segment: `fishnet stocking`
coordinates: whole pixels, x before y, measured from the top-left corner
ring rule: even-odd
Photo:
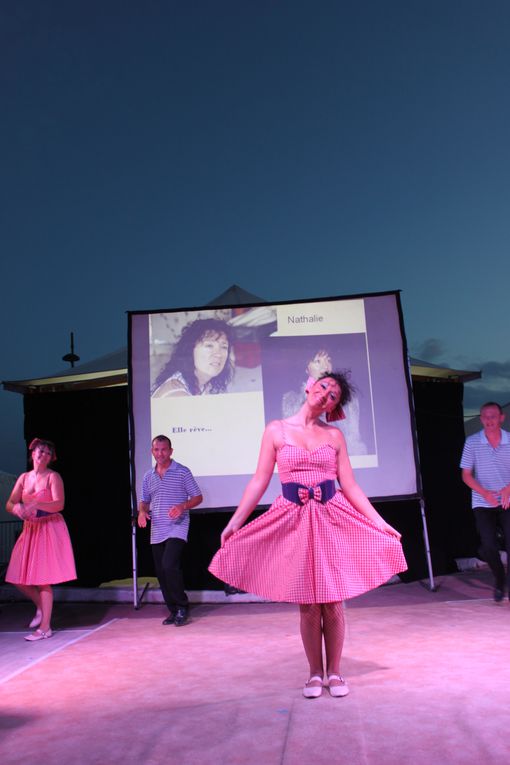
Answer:
[[[300,629],[303,645],[310,669],[310,677],[316,675],[323,676],[322,644],[321,609],[321,604],[300,604]]]
[[[303,645],[310,669],[310,675],[323,675],[322,635],[324,635],[324,641],[326,656],[326,668],[327,674],[338,674],[344,639],[345,629],[344,611],[342,601],[323,604],[300,604],[300,628]]]
[[[342,602],[334,602],[321,605],[322,614],[322,627],[324,638],[326,657],[326,672],[328,675],[335,674],[339,674],[340,663],[345,633],[345,626],[344,611]]]

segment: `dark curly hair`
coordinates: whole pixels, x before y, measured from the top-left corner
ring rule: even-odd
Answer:
[[[317,379],[319,380],[327,378],[333,379],[340,387],[340,400],[339,402],[342,407],[351,401],[355,393],[356,389],[350,380],[350,370],[345,370],[341,371],[337,371],[323,374]]]
[[[219,374],[211,379],[208,384],[210,393],[217,394],[225,391],[234,374],[234,366],[230,356],[233,339],[233,332],[231,327],[224,321],[217,319],[197,319],[183,329],[181,336],[175,347],[171,357],[159,374],[154,384],[152,393],[174,373],[179,372],[184,379],[190,391],[194,395],[202,393],[195,372],[193,354],[194,349],[198,343],[206,338],[216,339],[222,335],[226,337],[229,345],[229,354],[223,368]]]

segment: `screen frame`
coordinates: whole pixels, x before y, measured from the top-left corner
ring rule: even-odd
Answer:
[[[317,298],[295,299],[280,301],[261,301],[229,302],[217,304],[213,301],[207,305],[128,311],[128,407],[132,512],[134,516],[137,512],[138,498],[137,486],[141,478],[137,473],[137,460],[138,448],[137,439],[140,440],[140,431],[135,429],[135,401],[133,361],[133,317],[155,314],[223,310],[242,308],[254,308],[268,306],[304,306],[314,303],[323,303],[335,301],[360,300],[390,296],[394,298],[400,334],[402,370],[407,391],[407,402],[410,428],[409,433],[413,451],[415,491],[382,496],[370,495],[370,500],[375,503],[414,499],[421,500],[423,496],[412,385],[409,357],[399,290],[371,293],[361,293]],[[202,508],[198,507],[192,513],[235,511],[236,504]],[[141,436],[148,455],[150,451],[150,422],[148,422],[149,437],[146,432]],[[262,502],[256,509],[264,509],[270,505]]]

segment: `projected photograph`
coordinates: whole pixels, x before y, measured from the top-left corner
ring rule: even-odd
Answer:
[[[244,475],[252,470],[257,457],[258,442],[264,426],[261,356],[261,340],[277,327],[275,307],[218,309],[157,314],[150,315],[150,347],[151,431],[153,435],[160,433],[179,438],[179,456],[185,464],[192,464],[195,475],[224,476],[226,461],[230,475]],[[239,448],[235,445],[247,439],[249,443]]]
[[[142,475],[151,466],[150,443],[154,435],[165,434],[172,440],[175,459],[191,468],[205,497],[200,510],[236,506],[257,464],[261,438],[268,421],[295,415],[304,401],[306,380],[329,371],[348,371],[356,393],[345,409],[346,418],[335,424],[343,432],[356,478],[370,498],[409,496],[416,492],[417,474],[410,405],[410,381],[398,292],[267,305],[137,312],[130,314],[130,391],[134,469],[137,493]],[[276,472],[261,502],[268,505],[281,490]]]
[[[269,337],[262,343],[262,367],[264,394],[264,406],[267,421],[288,417],[296,413],[304,403],[306,382],[311,377],[316,379],[332,371],[347,373],[355,389],[352,400],[344,407],[345,419],[331,423],[342,431],[346,439],[347,449],[353,463],[358,455],[376,455],[373,410],[365,333],[339,335],[286,337]],[[372,465],[376,460],[370,459]]]
[[[151,397],[162,398],[244,392],[261,390],[260,347],[260,337],[270,331],[275,321],[274,309],[219,309],[173,313],[159,313],[150,315],[150,341]]]

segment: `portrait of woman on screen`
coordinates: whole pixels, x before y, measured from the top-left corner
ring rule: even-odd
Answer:
[[[197,319],[184,328],[168,362],[163,367],[156,380],[151,393],[152,397],[157,398],[180,396],[217,394],[226,392],[234,374],[233,334],[232,329],[227,323],[219,319]]]

